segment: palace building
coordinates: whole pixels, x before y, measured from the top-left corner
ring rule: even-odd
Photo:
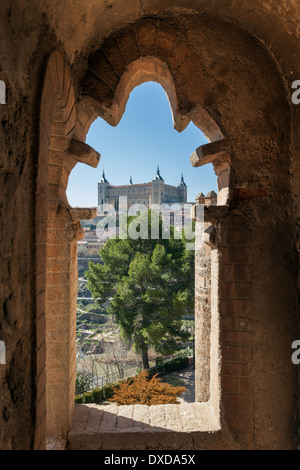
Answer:
[[[159,167],[158,166],[156,175],[151,182],[139,184],[133,184],[131,176],[129,185],[123,185],[115,186],[110,184],[106,178],[104,170],[103,171],[102,177],[98,184],[98,206],[105,204],[112,204],[118,211],[119,197],[122,196],[127,196],[127,208],[134,204],[142,204],[148,208],[149,208],[151,204],[166,204],[187,203],[187,186],[182,175],[178,187],[166,184],[162,176],[161,176]]]

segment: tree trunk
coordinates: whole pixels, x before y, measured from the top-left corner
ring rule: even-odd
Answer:
[[[148,348],[147,344],[144,343],[142,346],[142,356],[143,368],[144,370],[149,368],[148,350]]]

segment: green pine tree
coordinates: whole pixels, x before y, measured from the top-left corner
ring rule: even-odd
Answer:
[[[188,339],[188,333],[183,330],[181,319],[184,314],[193,312],[194,304],[194,251],[185,249],[184,239],[174,239],[174,228],[171,227],[169,239],[163,237],[164,229],[162,219],[157,214],[150,210],[135,217],[129,217],[124,228],[128,230],[131,223],[139,225],[140,238],[134,239],[129,238],[125,239],[116,238],[108,240],[99,253],[104,264],[95,264],[90,261],[89,270],[86,274],[89,289],[94,297],[102,303],[109,300],[108,313],[112,314],[115,320],[120,327],[122,338],[129,344],[133,343],[136,349],[141,355],[144,369],[149,368],[148,349],[152,348],[158,353],[164,355],[172,354],[181,347],[182,343]],[[159,239],[151,239],[151,217],[157,221],[159,228]]]

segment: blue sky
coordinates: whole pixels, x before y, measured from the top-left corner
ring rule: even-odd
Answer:
[[[190,162],[190,156],[195,149],[208,142],[203,133],[192,123],[181,133],[177,132],[173,127],[171,109],[165,92],[159,84],[152,82],[148,82],[135,88],[130,95],[125,112],[118,126],[112,127],[99,117],[91,126],[87,136],[86,142],[101,154],[100,163],[96,169],[80,163],[75,166],[69,178],[67,193],[69,203],[74,207],[78,206],[85,207],[97,206],[97,184],[101,177],[103,169],[110,184],[115,185],[128,184],[131,175],[134,183],[140,183],[149,182],[155,177],[157,164],[160,168],[160,172],[166,183],[177,186],[180,182],[182,172],[188,188],[188,202],[194,202],[197,195],[201,190],[205,195],[211,188],[217,192],[216,178],[211,164],[198,168],[193,168]]]

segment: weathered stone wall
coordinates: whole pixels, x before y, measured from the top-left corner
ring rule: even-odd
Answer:
[[[23,24],[17,7],[10,7],[9,2],[3,2],[0,7],[1,13],[1,44],[0,73],[7,86],[7,104],[0,107],[1,118],[0,133],[1,147],[0,182],[0,257],[1,261],[0,278],[0,338],[6,343],[6,365],[0,366],[0,449],[27,449],[33,446],[35,422],[36,376],[35,372],[36,362],[36,346],[35,323],[36,299],[35,275],[36,271],[34,242],[35,236],[34,216],[35,208],[35,183],[38,148],[38,124],[39,106],[38,91],[40,83],[42,55],[37,54],[36,64],[29,63],[38,45],[38,32],[33,31],[29,45],[25,40],[26,25]]]
[[[0,367],[0,448],[31,448],[43,439],[43,432],[36,436],[37,426],[45,417],[45,409],[39,409],[39,382],[45,391],[45,374],[36,375],[43,370],[46,348],[39,341],[39,324],[45,334],[45,271],[36,268],[40,253],[35,247],[40,232],[46,233],[42,223],[35,225],[35,220],[46,220],[47,205],[40,205],[39,218],[35,217],[38,175],[41,97],[48,58],[54,49],[60,50],[70,68],[78,115],[74,135],[81,140],[98,112],[112,122],[117,121],[124,108],[128,91],[146,79],[157,79],[167,88],[173,108],[175,124],[181,130],[191,119],[210,136],[224,135],[229,145],[232,196],[230,211],[223,219],[216,221],[218,237],[218,309],[220,314],[221,366],[220,380],[223,422],[237,446],[249,448],[292,448],[296,446],[296,415],[297,371],[290,359],[292,342],[299,335],[297,322],[298,254],[297,221],[299,213],[299,195],[300,107],[291,105],[289,88],[293,80],[300,79],[299,12],[297,2],[276,0],[245,2],[197,0],[167,0],[162,7],[159,0],[128,0],[125,11],[120,0],[82,2],[80,8],[76,1],[48,2],[2,0],[0,7],[0,78],[7,84],[7,105],[1,105],[0,222],[0,297],[0,339],[6,342],[7,364]],[[73,305],[76,291],[75,283],[64,285],[70,294],[73,288]],[[69,415],[72,392],[70,386],[67,410]],[[45,173],[46,181],[41,182],[41,189],[46,187],[49,175]],[[74,327],[72,312],[68,326]],[[193,446],[201,445],[193,435]],[[77,271],[74,262],[68,273]],[[74,254],[70,246],[70,260]],[[185,445],[178,441],[178,449]]]
[[[65,436],[70,425],[74,404],[74,397],[76,370],[76,322],[78,277],[77,260],[77,239],[83,237],[84,232],[79,220],[95,216],[96,211],[91,209],[70,208],[67,200],[66,193],[69,174],[79,160],[94,166],[98,165],[99,155],[88,146],[73,138],[76,119],[75,97],[69,66],[60,53],[56,51],[51,54],[48,62],[43,85],[40,120],[39,151],[36,202],[36,227],[42,227],[36,235],[37,269],[37,323],[36,327],[37,339],[37,389],[35,449],[44,448],[46,436]]]
[[[287,214],[291,209],[289,178],[289,109],[284,96],[284,87],[270,56],[260,45],[246,34],[229,25],[201,15],[197,18],[181,15],[180,23],[174,18],[171,24],[165,17],[144,19],[115,32],[114,39],[105,40],[100,50],[92,54],[82,83],[85,91],[93,98],[97,111],[113,124],[118,123],[131,88],[146,80],[157,79],[170,95],[175,124],[180,130],[191,118],[214,140],[225,136],[223,149],[220,141],[219,151],[227,154],[231,170],[229,181],[229,211],[217,221],[219,266],[215,272],[214,282],[219,291],[215,299],[220,315],[220,332],[210,336],[211,348],[220,340],[220,371],[221,415],[223,426],[228,426],[237,443],[245,447],[292,446],[294,425],[292,419],[295,408],[296,373],[287,353],[292,342],[296,324],[294,300],[282,306],[276,278],[289,279],[290,291],[296,293],[296,267],[292,270],[284,263],[272,267],[273,276],[259,276],[259,283],[255,285],[256,273],[269,268],[275,256],[283,260],[291,257],[295,236]],[[273,393],[271,343],[276,339],[280,314],[289,325],[288,332],[278,343],[277,359],[281,374],[276,377],[276,394]],[[210,328],[208,321],[209,309],[202,308],[197,322],[206,340],[199,333],[201,345],[195,344],[198,350],[203,348],[199,366],[207,367],[208,357],[204,342],[209,342]],[[269,413],[266,403],[253,399],[258,388],[260,396],[275,397],[272,406],[278,410],[287,393],[289,397],[283,424],[275,413]],[[268,413],[270,424],[268,428],[259,420],[263,413]],[[245,318],[245,324],[248,328],[251,319],[253,330],[243,331],[240,318]],[[212,57],[212,46],[219,40],[222,44],[222,53],[215,49]],[[265,280],[268,285],[268,297],[259,289]],[[272,316],[277,318],[276,329],[269,325]],[[289,235],[283,244],[282,226]],[[261,314],[266,320],[258,325],[257,320]],[[252,359],[262,354],[266,360]],[[204,279],[202,275],[196,278],[196,284]],[[276,232],[281,235],[279,239],[270,234]],[[263,431],[254,433],[256,426]],[[208,373],[201,371],[204,376],[206,381]],[[249,108],[248,103],[255,103],[254,107]],[[256,368],[256,360],[262,366]],[[226,65],[223,61],[226,50]],[[277,301],[268,301],[269,296]]]
[[[210,394],[210,372],[211,364],[210,357],[211,335],[211,251],[209,247],[204,245],[202,249],[195,252],[195,351],[197,367],[195,369],[195,400],[201,402],[208,401]]]

